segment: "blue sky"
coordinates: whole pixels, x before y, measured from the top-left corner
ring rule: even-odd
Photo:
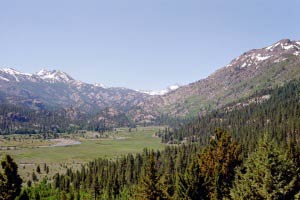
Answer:
[[[75,78],[90,83],[100,83],[110,86],[119,86],[137,89],[161,89],[174,83],[185,84],[204,78],[219,68],[225,65],[237,56],[250,49],[264,47],[284,38],[300,40],[300,0],[251,0],[246,1],[236,0],[181,0],[93,0],[54,0],[48,1],[34,0],[2,0],[0,4],[0,67],[12,67],[24,72],[36,72],[42,68],[57,69],[67,72]]]

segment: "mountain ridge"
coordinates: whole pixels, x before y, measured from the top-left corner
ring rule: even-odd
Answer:
[[[109,88],[99,87],[99,85],[88,84],[74,79],[66,73],[59,70],[45,70],[45,69],[33,74],[23,73],[11,68],[0,69],[0,91],[2,95],[0,99],[1,103],[7,103],[26,106],[30,108],[41,109],[55,107],[68,107],[73,106],[85,112],[96,112],[104,109],[110,107],[124,111],[124,112],[134,106],[147,97],[147,95],[127,88]]]
[[[180,117],[202,115],[211,110],[219,108],[227,104],[252,95],[256,91],[282,84],[294,79],[300,78],[300,42],[284,39],[263,48],[250,50],[242,54],[223,67],[217,70],[206,78],[200,80],[180,87],[176,85],[166,90],[153,92],[149,91],[136,91],[136,90],[118,87],[106,87],[100,84],[92,84],[86,83],[76,80],[66,73],[59,70],[48,70],[44,69],[34,74],[23,73],[13,69],[9,68],[0,69],[0,101],[20,105],[24,105],[38,109],[43,109],[49,107],[68,107],[73,106],[84,112],[95,112],[110,108],[115,114],[118,111],[132,119],[133,122],[150,122],[163,115],[171,117]]]
[[[300,42],[287,39],[283,39],[269,46],[259,49],[253,49],[242,54],[238,57],[234,59],[228,64],[214,72],[206,78],[200,80],[181,87],[178,89],[160,97],[151,98],[144,104],[147,110],[156,109],[158,111],[174,116],[201,115],[208,110],[212,110],[220,107],[237,99],[249,96],[254,92],[264,88],[282,84],[287,81],[298,78],[300,77]]]
[[[0,68],[0,72],[4,72],[14,77],[16,79],[15,80],[4,78],[6,77],[0,76],[0,80],[1,79],[5,81],[15,81],[20,82],[19,78],[16,76],[22,76],[26,77],[29,81],[37,81],[39,78],[41,82],[42,80],[46,82],[52,83],[59,82],[70,83],[74,82],[78,84],[88,84],[99,87],[108,89],[109,88],[129,89],[132,90],[146,94],[153,95],[163,95],[171,91],[178,89],[181,86],[178,84],[171,85],[167,87],[165,88],[167,89],[157,90],[138,90],[125,87],[110,87],[100,83],[95,83],[95,84],[83,82],[84,81],[77,80],[72,77],[67,73],[63,71],[54,69],[53,70],[49,70],[45,68],[37,72],[33,73],[29,73],[21,72],[13,68]]]

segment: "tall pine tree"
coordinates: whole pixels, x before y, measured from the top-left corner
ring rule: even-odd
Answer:
[[[205,184],[204,182],[204,178],[201,173],[199,164],[198,163],[196,159],[193,159],[184,175],[179,174],[177,175],[176,188],[176,192],[175,199],[182,200],[180,199],[189,200],[201,200],[208,199],[208,193],[206,190]]]
[[[232,141],[231,135],[220,129],[215,130],[215,136],[211,140],[210,146],[205,149],[203,153],[200,154],[199,159],[199,163],[202,175],[205,175],[205,182],[207,182],[207,187],[209,194],[210,199],[219,200],[219,199],[228,198],[230,193],[230,189],[234,178],[235,168],[241,163],[240,156],[241,150],[239,145],[234,141]]]
[[[137,196],[138,199],[145,200],[161,200],[166,199],[162,189],[162,186],[160,182],[160,176],[158,172],[157,165],[156,167],[155,155],[153,151],[151,151],[149,160],[148,162],[144,168],[144,174],[141,181],[141,185],[136,196]]]
[[[257,150],[249,156],[245,163],[244,168],[238,170],[231,193],[231,197],[235,200],[246,199],[265,199],[269,200],[278,199],[293,199],[296,192],[295,188],[297,177],[296,168],[291,159],[287,159],[287,158],[284,152],[278,150],[278,149],[274,142],[270,140],[268,134],[265,134],[263,138],[259,142]]]
[[[1,165],[3,170],[3,174],[0,173],[0,199],[3,200],[13,200],[20,194],[21,190],[22,179],[20,177],[18,173],[18,167],[17,165],[9,155],[5,155],[2,161],[1,160]]]

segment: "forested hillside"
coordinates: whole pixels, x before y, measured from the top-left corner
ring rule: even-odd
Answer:
[[[207,144],[209,138],[213,133],[216,127],[220,127],[223,129],[228,130],[237,141],[243,145],[245,149],[253,150],[257,144],[257,140],[262,134],[267,132],[278,141],[284,141],[288,140],[288,134],[298,133],[300,130],[300,103],[300,81],[293,81],[283,86],[276,89],[264,90],[244,100],[227,105],[221,109],[216,110],[207,115],[198,117],[198,118],[187,124],[178,125],[166,130],[159,134],[163,142],[177,143],[183,141],[191,141],[203,144]]]
[[[34,110],[27,107],[22,106],[18,106],[11,104],[0,104],[0,135],[16,134],[20,134],[59,133],[63,133],[67,132],[69,133],[80,130],[89,130],[101,132],[113,129],[115,127],[131,127],[135,124],[128,118],[124,112],[120,112],[110,108],[108,108],[99,111],[93,114],[84,113],[73,107],[62,109],[50,109]]]

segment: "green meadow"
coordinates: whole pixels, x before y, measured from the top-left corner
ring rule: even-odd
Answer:
[[[10,150],[0,150],[0,154],[4,154],[7,153],[13,156],[13,157],[19,165],[19,169],[20,173],[25,180],[31,177],[31,173],[35,171],[38,165],[42,167],[45,162],[48,165],[50,170],[49,174],[45,174],[43,171],[36,175],[40,178],[47,176],[51,177],[54,173],[63,171],[66,167],[79,168],[82,164],[97,158],[106,158],[113,159],[129,153],[136,153],[141,152],[144,148],[155,149],[162,149],[165,145],[161,143],[161,139],[154,136],[154,135],[161,127],[138,127],[137,129],[133,128],[130,132],[128,128],[121,128],[109,134],[109,137],[105,138],[84,137],[77,135],[63,134],[63,136],[81,142],[81,144],[66,146],[58,146],[40,147],[36,145],[36,143],[49,145],[49,142],[43,142],[39,139],[29,141],[22,139],[22,145],[11,140],[9,141],[4,141],[6,146],[14,145],[17,147]],[[88,136],[95,134],[88,131],[85,135]]]

